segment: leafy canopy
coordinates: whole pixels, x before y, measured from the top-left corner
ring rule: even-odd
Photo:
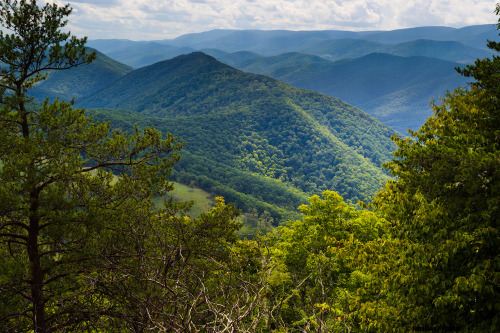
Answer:
[[[390,238],[373,245],[377,249],[375,254],[365,253],[366,262],[365,269],[373,277],[369,292],[381,296],[360,306],[361,312],[372,327],[381,330],[402,330],[427,328],[437,330],[466,330],[495,331],[499,329],[500,291],[500,236],[499,232],[500,200],[500,113],[498,97],[500,57],[495,56],[491,59],[478,60],[460,72],[475,79],[468,89],[459,88],[447,94],[441,103],[433,105],[434,115],[416,132],[410,132],[411,138],[394,138],[398,148],[394,154],[397,158],[386,165],[397,180],[389,181],[373,202],[373,206],[391,223]],[[489,42],[490,49],[500,50],[498,42]],[[500,11],[498,4],[495,13]]]

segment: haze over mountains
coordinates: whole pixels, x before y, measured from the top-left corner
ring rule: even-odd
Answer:
[[[175,56],[195,51],[216,50],[223,52],[218,55],[207,52],[218,58],[224,54],[245,51],[251,52],[264,56],[270,56],[290,52],[297,52],[320,56],[328,60],[335,60],[366,55],[373,52],[386,53],[403,56],[426,56],[458,62],[470,62],[477,58],[482,58],[491,54],[486,45],[486,39],[494,40],[498,38],[494,25],[479,25],[459,29],[444,27],[426,27],[388,31],[355,32],[345,31],[292,31],[280,30],[276,31],[254,30],[215,30],[201,33],[184,35],[172,40],[150,41],[108,40],[89,40],[88,46],[95,48],[116,60],[137,68],[162,60],[166,60]]]
[[[424,57],[402,57],[381,53],[373,53],[362,57],[332,62],[311,63],[279,68],[263,73],[272,77],[297,87],[313,90],[337,97],[369,113],[381,121],[402,133],[406,133],[406,128],[418,129],[429,114],[418,110],[430,110],[429,105],[432,99],[438,100],[447,90],[451,90],[455,87],[466,84],[466,79],[458,75],[454,68],[458,65],[452,62]],[[263,58],[252,61],[254,63]]]
[[[498,38],[494,25],[479,25],[459,29],[444,27],[425,27],[387,31],[352,32],[348,31],[304,31],[216,30],[195,34],[189,34],[170,40],[136,42],[127,40],[99,40],[89,41],[89,45],[121,62],[137,68],[198,50],[213,56],[220,61],[243,71],[267,75],[300,88],[310,89],[340,98],[365,111],[404,134],[407,128],[418,129],[432,113],[430,102],[444,95],[447,91],[466,84],[467,80],[457,74],[454,68],[491,55],[491,51],[486,46],[486,39],[494,40]],[[374,53],[384,54],[377,56],[368,56]]]

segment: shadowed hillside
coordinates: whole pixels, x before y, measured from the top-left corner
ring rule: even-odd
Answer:
[[[121,127],[131,129],[134,122],[141,126],[152,125],[164,131],[170,131],[187,143],[177,170],[177,180],[183,183],[195,182],[197,186],[225,196],[230,201],[238,203],[245,209],[245,202],[254,201],[260,212],[272,208],[260,203],[269,203],[291,211],[308,195],[333,188],[353,202],[369,199],[380,187],[379,181],[388,177],[380,170],[380,164],[389,158],[394,145],[388,138],[395,132],[367,114],[335,98],[314,92],[295,88],[265,76],[245,73],[223,64],[202,53],[193,53],[149,66],[129,73],[109,86],[78,101],[78,105],[85,107],[127,109],[134,112],[124,113],[111,110],[98,112],[103,119],[111,119]]]
[[[38,83],[29,93],[39,100],[43,100],[48,97],[52,100],[58,98],[69,101],[74,97],[79,97],[93,91],[108,85],[125,74],[133,70],[132,68],[112,59],[97,51],[97,57],[91,65],[84,65],[64,71],[50,71],[46,80]],[[96,51],[91,49],[88,51]]]
[[[366,111],[381,121],[402,133],[406,133],[406,128],[418,129],[432,113],[430,105],[433,98],[437,99],[448,91],[465,84],[466,80],[455,71],[456,63],[425,57],[401,57],[385,54],[372,54],[364,57],[332,63],[314,63],[293,67],[283,68],[265,73],[268,75],[297,87],[318,91],[344,100]]]

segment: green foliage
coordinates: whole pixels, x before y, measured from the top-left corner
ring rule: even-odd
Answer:
[[[274,312],[275,322],[269,324],[275,327],[285,327],[294,331],[313,329],[319,332],[340,331],[350,331],[358,326],[358,316],[351,306],[357,288],[364,285],[363,274],[352,267],[354,249],[382,236],[385,222],[372,212],[357,210],[345,203],[337,193],[330,191],[324,191],[322,200],[319,196],[311,196],[309,205],[303,205],[298,209],[305,215],[302,220],[289,223],[277,229],[276,234],[267,236],[270,241],[275,240],[272,247],[272,256],[275,263],[274,270],[270,277],[268,298],[269,306]]]
[[[238,251],[233,246],[238,238],[236,232],[240,225],[235,220],[237,212],[232,205],[225,205],[223,198],[216,198],[214,207],[196,219],[187,218],[183,212],[187,206],[182,204],[165,203],[165,208],[153,213],[142,211],[131,215],[143,215],[142,219],[132,219],[123,222],[128,226],[113,236],[113,252],[104,268],[107,274],[93,277],[98,288],[106,295],[106,299],[114,304],[114,311],[120,314],[121,324],[131,330],[157,330],[161,331],[172,330],[187,331],[210,330],[222,332],[228,327],[245,326],[244,319],[249,315],[254,304],[249,299],[253,298],[258,291],[248,280],[247,268],[242,265]]]
[[[374,294],[379,296],[362,304],[360,311],[368,326],[381,330],[400,331],[427,329],[434,330],[494,331],[499,329],[500,289],[500,244],[499,229],[500,185],[499,150],[500,120],[498,114],[498,56],[490,60],[480,60],[463,72],[477,79],[468,90],[458,89],[448,94],[441,104],[434,106],[434,114],[418,132],[411,132],[412,138],[394,138],[399,149],[394,153],[397,158],[386,165],[397,180],[388,182],[384,190],[378,194],[372,204],[390,223],[389,237],[368,246],[376,252],[364,252],[365,271],[370,275],[371,282],[364,295]],[[498,48],[496,43],[489,44]]]
[[[14,112],[7,106],[0,111],[2,120],[0,154],[3,165],[0,175],[2,183],[0,191],[0,226],[1,246],[3,254],[2,268],[1,327],[23,330],[34,325],[42,330],[62,329],[66,325],[85,325],[85,321],[94,320],[107,311],[108,304],[96,305],[92,300],[99,297],[87,283],[88,274],[97,269],[101,253],[108,247],[110,239],[120,222],[129,219],[131,211],[149,209],[152,196],[161,195],[168,189],[165,178],[177,157],[173,156],[160,159],[157,155],[180,148],[172,137],[162,140],[159,132],[149,129],[129,135],[116,131],[110,133],[109,124],[97,124],[86,118],[81,110],[74,110],[66,103],[56,102],[52,104],[45,103],[39,112],[27,111],[29,135],[23,137],[23,128],[19,125],[22,111]],[[123,174],[117,182],[113,176],[111,170]],[[79,312],[78,320],[69,320]]]
[[[48,4],[40,8],[36,2],[20,1],[3,1],[0,5],[0,23],[13,34],[0,33],[1,90],[0,129],[0,158],[2,165],[0,172],[0,245],[1,260],[0,281],[0,326],[3,331],[35,331],[40,332],[84,329],[97,324],[102,317],[110,316],[111,303],[105,300],[91,283],[91,275],[101,273],[102,255],[109,249],[110,240],[119,229],[120,223],[130,218],[126,213],[149,210],[152,195],[162,195],[169,187],[165,179],[178,156],[172,152],[182,147],[170,136],[164,141],[156,130],[149,128],[127,135],[119,131],[110,131],[109,124],[99,124],[86,117],[82,110],[74,110],[68,103],[56,101],[50,105],[47,101],[36,111],[29,107],[26,92],[38,82],[44,79],[46,71],[68,69],[91,61],[95,55],[87,55],[84,47],[85,39],[77,39],[59,30],[67,24],[64,19],[72,11],[67,7]],[[123,173],[117,182],[110,171]]]
[[[176,168],[181,174],[174,173],[176,180],[187,184],[193,180],[202,188],[209,191],[220,184],[232,190],[293,212],[310,195],[334,188],[350,202],[368,201],[379,188],[379,180],[388,178],[378,169],[381,163],[388,160],[393,147],[388,137],[394,133],[363,112],[336,99],[315,93],[296,89],[266,77],[243,73],[226,66],[203,54],[195,53],[137,70],[120,79],[117,84],[81,101],[81,105],[123,107],[138,111],[141,115],[115,110],[100,110],[95,114],[100,119],[113,121],[114,126],[128,128],[136,121],[141,127],[153,124],[159,129],[176,133],[186,144],[181,163]],[[237,204],[238,208],[249,211],[252,206],[238,204],[231,196],[228,200]],[[267,190],[257,188],[257,184],[268,183]],[[200,176],[208,177],[212,182],[201,181]],[[214,194],[227,196],[227,190]],[[271,210],[258,208],[260,214],[265,210]]]
[[[244,244],[236,246],[240,224],[235,219],[239,212],[221,198],[216,198],[214,207],[194,219],[185,215],[192,204],[170,199],[155,207],[153,198],[165,197],[173,186],[167,180],[172,167],[179,159],[178,151],[182,146],[169,133],[165,139],[153,127],[133,127],[130,134],[119,130],[110,131],[110,123],[98,123],[67,103],[47,100],[41,105],[30,103],[26,92],[44,77],[45,71],[71,68],[90,61],[94,57],[85,55],[84,40],[67,40],[69,35],[58,32],[71,9],[50,4],[40,8],[35,2],[4,1],[0,5],[0,22],[16,33],[2,37],[0,57],[2,64],[0,132],[0,330],[45,332],[64,331],[222,331],[253,327],[258,323],[249,318],[259,299],[262,280],[249,274],[240,257]],[[28,50],[30,57],[17,49]],[[38,47],[46,48],[39,53]]]
[[[0,57],[2,62],[0,134],[0,330],[41,332],[68,331],[255,331],[260,321],[257,309],[264,279],[258,273],[261,257],[246,257],[260,254],[247,242],[238,242],[238,210],[216,197],[214,207],[196,218],[185,216],[193,204],[169,199],[156,207],[152,199],[166,196],[173,186],[167,179],[175,162],[180,158],[177,152],[182,146],[169,133],[165,140],[155,128],[132,126],[130,135],[120,130],[111,131],[110,123],[97,123],[67,102],[32,103],[26,92],[43,78],[47,70],[68,69],[90,61],[94,55],[86,56],[83,40],[67,40],[69,35],[58,32],[66,23],[62,19],[70,13],[69,7],[50,5],[41,8],[34,2],[21,1],[1,2],[0,22],[16,33],[2,37]],[[41,46],[48,52],[29,50]],[[31,58],[17,48],[29,51]]]
[[[367,183],[369,179],[388,178],[372,167],[368,161],[359,160],[359,155],[349,153],[349,148],[337,141],[328,128],[317,123],[314,127],[308,124],[308,119],[301,120],[294,110],[289,108],[289,122],[285,123],[273,119],[277,114],[250,114],[245,112],[233,113],[216,117],[207,115],[169,119],[152,118],[123,112],[99,110],[94,113],[97,119],[112,120],[113,126],[129,129],[134,121],[141,127],[153,123],[159,130],[176,132],[180,139],[187,141],[183,154],[183,159],[176,165],[173,178],[184,185],[194,181],[196,186],[217,195],[221,195],[245,212],[249,212],[253,206],[261,214],[265,209],[271,213],[275,222],[296,218],[293,213],[299,205],[306,202],[308,194],[334,187],[354,201],[370,198],[368,193],[374,193],[380,185],[374,181]],[[369,145],[378,141],[366,134],[359,133],[361,140],[350,139],[353,145],[362,153],[372,154],[373,159],[386,159]],[[350,138],[345,126],[353,126],[354,119],[339,117],[342,121],[332,117],[331,121],[339,136]],[[329,120],[317,112],[321,122],[325,123]],[[261,128],[264,123],[268,123],[269,128]],[[277,207],[289,212],[277,212]],[[356,188],[365,195],[357,195]],[[337,155],[347,154],[343,159]],[[379,128],[375,127],[372,131],[376,132]],[[309,153],[316,150],[314,156]],[[362,132],[353,129],[354,133]],[[368,145],[366,149],[361,144]],[[237,142],[242,142],[238,147]]]

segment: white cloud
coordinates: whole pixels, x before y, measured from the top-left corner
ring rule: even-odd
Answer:
[[[204,31],[214,29],[279,29],[302,30],[336,29],[343,30],[385,30],[428,25],[435,25],[459,27],[477,24],[495,23],[497,19],[493,12],[495,4],[489,0],[68,0],[45,0],[61,4],[70,3],[74,10],[70,20],[70,28],[75,35],[87,35],[92,39],[100,38],[155,39],[171,38],[187,33]]]

